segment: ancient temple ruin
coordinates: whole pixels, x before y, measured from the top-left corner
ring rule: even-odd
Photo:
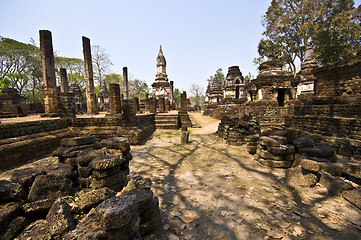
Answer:
[[[155,81],[152,85],[152,90],[151,97],[155,97],[157,100],[162,99],[161,101],[168,102],[170,106],[174,106],[173,88],[172,90],[173,85],[168,80],[168,76],[166,72],[166,60],[162,51],[162,46],[160,46],[159,52],[157,58],[157,72],[156,76]]]
[[[300,75],[300,82],[297,86],[296,97],[297,97],[302,94],[305,95],[305,94],[312,95],[314,94],[314,81],[317,79],[311,71],[318,67],[317,60],[315,59],[314,52],[312,48],[308,48],[305,54],[304,60],[301,64],[301,69],[299,73]]]
[[[12,88],[4,88],[6,89],[2,89],[0,96],[0,117],[12,117],[25,116],[30,113],[35,112],[34,106],[39,105],[40,105],[40,111],[44,107],[40,104],[28,104],[26,103],[26,99],[22,96],[21,96],[17,90]]]
[[[230,66],[228,70],[224,85],[224,98],[227,99],[240,99],[245,97],[246,96],[245,87],[245,81],[240,70],[238,66]]]

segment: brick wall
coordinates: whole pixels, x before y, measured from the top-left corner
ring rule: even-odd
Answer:
[[[127,137],[131,144],[140,144],[146,140],[155,130],[154,117],[153,113],[148,115],[140,115],[136,116],[136,126],[128,127],[123,127],[123,121],[119,118],[85,118],[63,119],[42,120],[38,121],[4,124],[0,124],[0,170],[12,167],[25,161],[49,154],[58,147],[62,138],[89,135],[93,135],[99,140],[111,137],[118,136]]]

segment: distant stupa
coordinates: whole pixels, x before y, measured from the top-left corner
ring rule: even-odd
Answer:
[[[164,98],[172,103],[173,103],[173,92],[172,90],[173,86],[169,83],[167,74],[166,73],[166,60],[162,51],[162,46],[160,45],[159,53],[158,54],[156,67],[157,65],[157,73],[155,78],[155,82],[152,85],[152,97],[156,97],[157,99],[162,98]]]

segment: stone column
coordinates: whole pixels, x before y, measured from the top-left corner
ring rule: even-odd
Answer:
[[[134,107],[135,105],[135,111],[137,112],[141,111],[140,110],[139,98],[137,97],[133,97]]]
[[[149,98],[146,98],[145,101],[145,111],[150,111],[150,103]]]
[[[181,128],[181,143],[183,144],[187,144],[189,141],[189,132],[187,130],[187,126],[185,125],[184,124]]]
[[[119,84],[110,84],[109,87],[109,99],[110,115],[116,115],[121,113],[122,111],[121,101],[120,96],[120,89]]]
[[[159,108],[159,112],[165,112],[165,98],[159,98],[158,100]]]
[[[39,30],[40,40],[40,45],[41,65],[43,82],[44,102],[45,112],[46,114],[53,113],[58,113],[58,97],[56,83],[55,68],[53,50],[52,39],[52,35],[50,31],[46,30]]]
[[[129,99],[129,90],[128,75],[127,67],[123,67],[123,73],[124,89],[124,93],[125,99]]]
[[[87,113],[89,114],[93,114],[97,113],[96,96],[95,97],[94,85],[93,76],[92,59],[91,52],[90,39],[86,37],[83,36],[82,39],[83,46],[84,62],[85,80],[86,84],[86,88],[87,108]]]
[[[166,100],[165,103],[165,110],[166,112],[170,111],[170,101]]]
[[[69,90],[68,84],[67,73],[65,68],[60,68],[60,75],[61,83],[60,88],[61,93],[67,94]]]
[[[174,81],[170,81],[170,86],[171,94],[170,105],[172,109],[174,106]]]
[[[186,91],[183,91],[182,95],[181,93],[181,112],[187,112],[187,98]]]
[[[74,94],[66,93],[60,93],[58,99],[59,97],[58,103],[59,113],[60,117],[65,118],[75,118],[76,113],[74,97]]]
[[[179,119],[180,117],[181,126],[184,127],[191,127],[192,125],[192,124],[189,117],[187,110],[187,98],[186,91],[183,91],[182,95],[181,93],[181,107],[179,112],[178,113]]]
[[[135,124],[135,119],[136,113],[134,104],[133,100],[125,99],[123,101],[123,121],[123,125],[126,126],[134,126]]]
[[[150,97],[152,98],[148,98],[149,102],[149,109],[150,113],[156,113],[156,98],[154,97]]]

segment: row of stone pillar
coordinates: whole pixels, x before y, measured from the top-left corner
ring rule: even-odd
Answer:
[[[59,112],[59,105],[58,100],[61,93],[64,96],[69,92],[66,69],[62,68],[60,70],[61,83],[60,88],[60,93],[59,93],[56,85],[55,66],[52,39],[52,35],[50,31],[46,30],[39,30],[40,40],[40,44],[41,62],[43,81],[44,102],[45,112],[47,114],[54,114]],[[84,60],[85,79],[86,87],[86,96],[87,114],[93,114],[97,113],[97,103],[94,88],[93,72],[90,39],[83,36],[82,41]],[[128,73],[127,67],[123,68],[124,87],[125,93],[124,98],[129,100]]]
[[[43,82],[44,102],[45,114],[51,114],[58,113],[59,108],[58,101],[58,93],[56,84],[55,67],[54,56],[53,51],[52,36],[51,32],[47,30],[39,30],[40,40],[40,48],[41,62]],[[96,97],[95,96],[93,75],[92,62],[91,52],[90,39],[83,36],[82,38],[83,48],[84,61],[85,77],[86,87],[87,109],[87,113],[92,114],[97,113]],[[60,72],[61,80],[61,84],[60,89],[62,94],[66,94],[68,91],[68,86],[65,69],[61,69]]]
[[[47,30],[39,30],[40,42],[41,61],[43,80],[45,114],[55,114],[59,112],[68,112],[67,107],[72,108],[71,96],[67,97],[69,89],[67,79],[66,69],[60,69],[61,82],[59,94],[56,84],[55,67],[54,57],[53,53],[52,36],[51,32]],[[94,88],[92,61],[90,39],[83,36],[82,40],[84,60],[84,64],[86,88],[86,96],[87,114],[93,114],[97,113],[97,103]],[[110,100],[110,115],[116,115],[122,113],[123,110],[121,104],[120,89],[119,84],[110,84],[109,88]],[[169,111],[171,107],[171,103],[163,98],[147,98],[145,110],[152,113]],[[123,67],[124,89],[124,100],[129,100],[128,75],[127,67]],[[187,101],[185,92],[183,92],[181,96],[181,112],[186,112],[186,107]],[[136,104],[134,100],[135,108],[139,110],[139,98]]]

